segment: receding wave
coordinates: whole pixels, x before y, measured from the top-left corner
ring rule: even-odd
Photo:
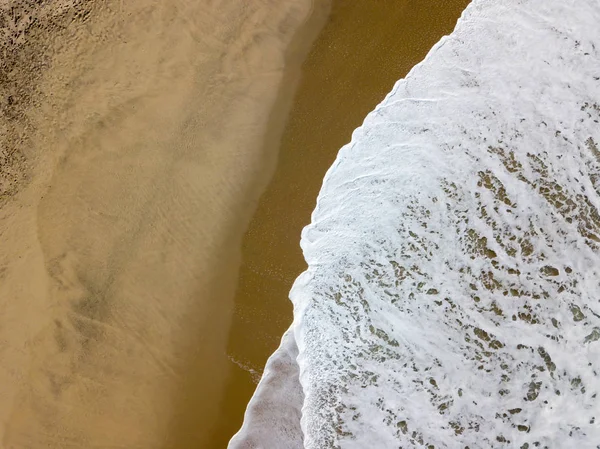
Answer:
[[[294,304],[294,324],[271,361],[247,412],[244,428],[232,441],[231,447],[380,448],[574,447],[595,448],[600,440],[598,382],[600,347],[600,126],[600,4],[595,1],[474,0],[464,13],[454,32],[436,44],[424,62],[415,67],[357,129],[327,174],[310,224],[303,232],[301,243],[309,269],[297,279],[290,296]],[[283,445],[261,439],[261,429],[287,437]],[[281,418],[291,413],[300,418],[300,428]]]

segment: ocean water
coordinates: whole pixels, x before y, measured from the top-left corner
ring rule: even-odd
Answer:
[[[600,4],[593,0],[474,0],[462,15],[453,34],[441,40],[364,121],[326,175],[310,225],[303,231],[301,245],[309,268],[296,281],[290,295],[294,308],[294,323],[268,364],[258,389],[247,410],[244,426],[229,447],[382,448],[574,447],[595,449],[600,442],[597,364],[600,356],[600,213],[600,101]]]

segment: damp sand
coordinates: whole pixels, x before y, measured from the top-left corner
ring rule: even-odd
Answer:
[[[350,140],[352,132],[386,95],[397,80],[405,76],[412,67],[423,59],[432,46],[453,29],[468,0],[423,1],[391,0],[372,2],[351,2],[340,0],[333,2],[330,16],[303,65],[302,79],[281,141],[279,162],[272,181],[263,195],[243,241],[243,260],[235,300],[235,308],[228,349],[231,358],[237,362],[227,388],[228,398],[219,421],[226,434],[237,430],[241,424],[246,401],[252,396],[266,360],[277,347],[282,335],[292,320],[292,307],[287,297],[294,280],[306,267],[299,244],[301,229],[308,224],[325,173],[334,160],[339,149]]]
[[[66,448],[99,447],[156,448],[217,447],[218,417],[233,364],[226,354],[240,254],[241,238],[276,162],[276,147],[298,77],[299,66],[327,11],[327,5],[302,0],[247,2],[237,0],[203,1],[61,1],[46,4],[34,1],[0,1],[1,55],[0,94],[0,361],[0,446],[8,448]]]

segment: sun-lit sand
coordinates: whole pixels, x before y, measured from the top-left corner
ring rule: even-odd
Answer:
[[[298,64],[316,29],[290,48],[293,39],[313,14],[325,13],[308,1],[138,1],[57,2],[40,6],[22,2],[2,3],[1,13],[5,57],[2,75],[2,183],[0,215],[0,445],[7,448],[158,447],[207,447],[231,364],[225,354],[242,236],[262,187],[270,177],[276,157],[263,146],[269,115],[274,107],[285,108],[281,95],[290,95],[297,78]]]

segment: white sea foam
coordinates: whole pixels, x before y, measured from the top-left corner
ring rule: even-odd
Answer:
[[[284,335],[280,346],[276,352],[270,357],[258,387],[246,411],[243,427],[231,441],[229,447],[242,449],[261,448],[275,448],[298,449],[302,448],[303,439],[302,431],[300,427],[301,409],[304,398],[299,381],[299,373],[296,361],[298,350],[292,333],[288,330]]]
[[[301,243],[309,269],[297,279],[290,296],[294,304],[294,333],[302,394],[284,405],[294,410],[302,400],[301,427],[304,439],[292,444],[256,441],[245,447],[366,448],[477,448],[500,447],[597,448],[600,443],[600,286],[600,25],[600,2],[593,0],[474,0],[464,13],[454,32],[436,45],[425,60],[403,79],[356,131],[326,175],[311,225],[304,230]],[[249,408],[266,396],[278,393],[262,382]],[[269,425],[275,427],[279,416],[274,412]],[[281,359],[286,341],[273,357]]]

